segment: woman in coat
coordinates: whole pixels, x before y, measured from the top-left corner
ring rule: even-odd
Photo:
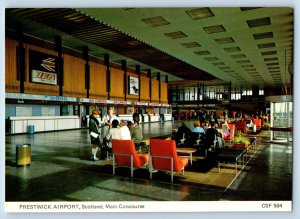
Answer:
[[[91,159],[95,161],[100,159],[97,157],[97,153],[100,147],[101,143],[100,144],[101,133],[99,127],[100,123],[97,118],[99,117],[100,112],[97,110],[93,110],[92,115],[90,115],[89,120],[89,130],[92,147],[92,155]]]

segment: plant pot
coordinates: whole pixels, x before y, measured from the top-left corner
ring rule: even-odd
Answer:
[[[244,149],[248,148],[248,144],[242,143],[234,143],[233,146],[235,148],[239,148]]]

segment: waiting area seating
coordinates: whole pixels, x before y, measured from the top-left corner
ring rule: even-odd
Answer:
[[[245,121],[237,121],[236,124],[236,130],[237,132],[240,131],[245,134],[249,131],[248,130],[247,125]]]
[[[113,175],[115,175],[115,171],[116,167],[121,167],[121,166],[125,167],[129,167],[131,171],[131,177],[133,177],[133,170],[137,168],[140,168],[149,162],[149,154],[138,154],[136,151],[135,146],[133,140],[126,140],[112,139],[112,143],[113,163]]]
[[[230,141],[231,143],[234,139],[235,132],[236,126],[235,124],[230,124],[229,122],[228,126],[230,131],[229,134],[230,135],[225,135],[222,131],[222,136],[225,141]]]
[[[260,119],[253,119],[254,123],[255,124],[257,129],[260,129],[262,126],[262,120]]]
[[[176,147],[176,142],[173,140],[154,139],[150,139],[150,179],[152,179],[152,169],[157,170],[169,171],[171,174],[171,182],[173,182],[173,177],[174,173],[181,171],[182,171],[184,176],[184,169],[185,167],[188,163],[188,158],[179,157],[177,154]]]
[[[251,145],[241,148],[233,142],[235,135],[235,124],[228,124],[230,136],[225,136],[216,130],[218,129],[211,128],[207,129],[205,134],[190,132],[182,136],[186,139],[178,144],[173,140],[166,136],[161,136],[147,140],[145,140],[147,151],[143,154],[137,152],[133,140],[122,140],[112,139],[113,165],[113,172],[114,176],[116,167],[129,167],[131,171],[131,177],[133,177],[133,170],[140,168],[146,165],[151,179],[154,172],[161,171],[169,172],[171,176],[171,182],[173,182],[173,177],[175,173],[180,172],[184,175],[185,168],[190,160],[189,168],[192,168],[193,156],[194,152],[196,155],[197,163],[199,163],[199,156],[201,156],[201,162],[213,162],[219,167],[219,174],[221,171],[221,166],[225,167],[234,165],[236,176],[239,174],[238,169],[242,170],[246,164],[257,151],[256,138],[251,138]],[[225,144],[225,140],[229,140],[231,144],[226,146]],[[203,158],[203,147],[205,150],[205,155]],[[178,138],[172,133],[172,137]],[[184,156],[179,156],[178,153]]]

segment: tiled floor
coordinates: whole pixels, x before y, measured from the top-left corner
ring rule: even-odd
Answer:
[[[227,191],[212,189],[177,183],[175,178],[174,184],[157,180],[150,181],[149,179],[136,177],[132,178],[120,175],[113,176],[110,171],[102,171],[103,161],[94,162],[89,160],[91,148],[88,133],[86,129],[56,132],[38,133],[31,135],[20,135],[6,136],[6,165],[5,169],[6,191],[5,201],[162,201],[166,200],[183,201],[238,200],[292,200],[292,146],[271,144],[263,141],[262,146],[255,156],[250,165],[231,187]],[[143,130],[145,138],[170,134],[173,129],[181,125],[181,122],[167,122],[165,123],[151,123],[143,125]],[[16,144],[31,143],[32,155],[32,161],[30,166],[17,168],[15,162]],[[192,121],[187,124],[192,125]],[[111,168],[108,164],[106,168]]]

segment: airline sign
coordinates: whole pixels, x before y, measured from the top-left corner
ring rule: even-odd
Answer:
[[[57,85],[57,80],[58,62],[58,58],[55,56],[39,52],[33,50],[29,50],[29,57],[30,63],[29,65],[31,74],[30,76],[31,82],[46,84]]]
[[[56,73],[52,73],[35,70],[32,70],[31,72],[32,82],[48,84],[57,85],[57,75]]]

